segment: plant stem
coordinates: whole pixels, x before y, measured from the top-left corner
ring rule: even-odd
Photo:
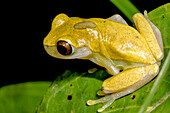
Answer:
[[[124,13],[125,16],[133,23],[134,23],[132,17],[135,13],[139,13],[140,11],[128,0],[109,0],[123,13]]]
[[[170,51],[169,51],[166,59],[160,72],[154,84],[153,85],[153,86],[148,96],[142,106],[139,112],[139,113],[143,113],[147,110],[146,109],[150,103],[152,98],[154,95],[156,91],[159,86],[159,85],[162,81],[164,77],[165,76],[168,69],[170,65]]]

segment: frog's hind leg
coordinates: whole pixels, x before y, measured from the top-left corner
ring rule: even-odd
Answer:
[[[157,39],[157,41],[159,45],[161,47],[162,53],[163,51],[163,43],[161,33],[159,29],[150,21],[147,15],[147,11],[145,9],[144,14],[144,16],[147,20],[151,26]]]
[[[159,66],[156,64],[152,64],[154,65],[150,65],[144,66],[128,69],[119,73],[120,74],[114,75],[115,76],[109,78],[104,81],[102,87],[103,87],[103,91],[99,91],[98,94],[100,95],[104,95],[106,96],[102,98],[97,100],[88,100],[87,103],[88,105],[92,105],[100,103],[104,103],[103,107],[99,109],[98,108],[98,112],[102,112],[105,108],[109,107],[115,100],[121,97],[131,93],[143,86],[143,85],[147,83],[154,78],[157,74],[159,70]]]
[[[163,57],[163,51],[162,47],[163,49],[162,44],[163,46],[162,42],[159,42],[160,38],[161,40],[161,35],[159,31],[158,33],[159,29],[156,29],[153,25],[150,21],[147,20],[150,20],[146,18],[140,13],[138,13],[134,15],[133,18],[134,22],[136,26],[136,27],[142,36],[145,38],[148,45],[153,54],[157,61],[161,61]]]
[[[109,20],[118,22],[123,24],[128,25],[126,21],[118,14],[116,14],[108,18],[107,19]]]

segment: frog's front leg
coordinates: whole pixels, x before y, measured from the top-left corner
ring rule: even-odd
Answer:
[[[119,72],[120,71],[116,68],[115,68],[114,64],[115,65],[111,59],[107,57],[102,55],[99,53],[92,53],[92,54],[89,59],[93,62],[97,64],[102,67],[106,68],[106,70],[109,74],[114,75],[118,74]]]
[[[128,69],[119,73],[119,74],[112,76],[114,77],[109,78],[104,81],[102,86],[103,90],[104,91],[99,91],[100,96],[101,95],[105,94],[105,97],[102,98],[98,100],[88,100],[87,103],[89,105],[93,105],[99,103],[104,103],[103,107],[99,109],[98,108],[98,112],[101,112],[106,108],[111,105],[114,101],[115,100],[123,96],[133,92],[147,83],[154,78],[157,74],[159,70],[159,66],[157,64],[154,64],[150,65],[144,66]]]

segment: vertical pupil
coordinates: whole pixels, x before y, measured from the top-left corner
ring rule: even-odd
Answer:
[[[58,41],[57,44],[57,49],[60,54],[65,55],[70,55],[72,53],[72,49],[70,44],[68,42],[61,40],[62,41]]]

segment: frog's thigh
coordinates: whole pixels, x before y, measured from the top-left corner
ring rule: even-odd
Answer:
[[[159,70],[159,66],[156,64],[152,64],[154,65],[149,65],[140,67],[136,67],[136,68],[129,69],[120,73],[109,78],[104,81],[102,86],[103,88],[103,92],[106,93],[114,93],[127,90],[128,93],[130,93],[137,89],[141,87],[145,84],[147,83],[154,78],[157,74]]]
[[[147,15],[147,11],[144,11],[144,16],[147,20],[151,26],[157,39],[157,41],[159,45],[161,47],[162,53],[163,51],[163,43],[161,33],[159,29],[150,21]]]
[[[158,61],[160,61],[163,57],[163,51],[162,51],[160,46],[159,45],[157,40],[156,35],[154,32],[152,27],[145,17],[142,15],[142,14],[138,13],[134,15],[133,18],[134,21],[137,28],[140,33],[146,40],[154,56],[157,60]]]

